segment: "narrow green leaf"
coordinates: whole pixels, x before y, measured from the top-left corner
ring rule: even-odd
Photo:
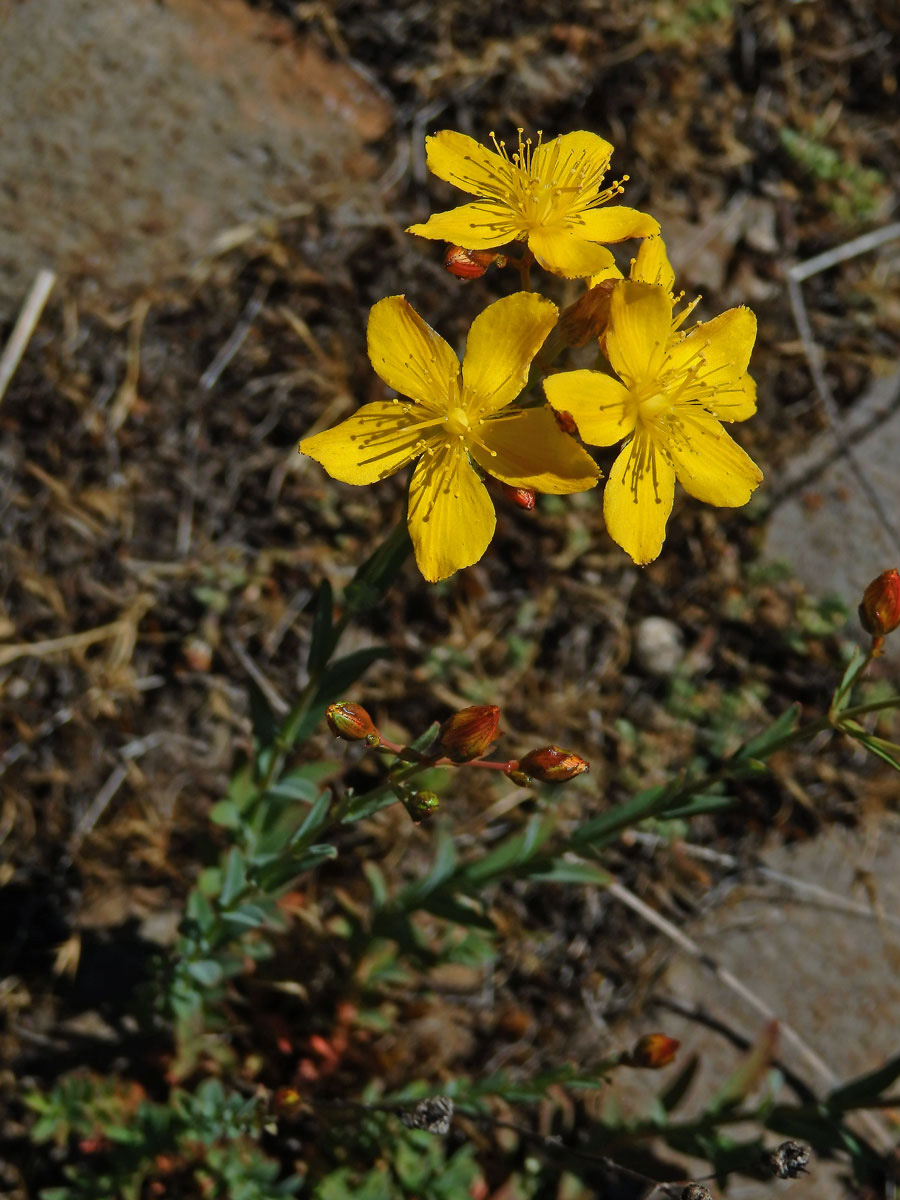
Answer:
[[[246,884],[246,868],[243,856],[236,847],[232,847],[228,854],[225,865],[219,901],[222,906],[227,908],[234,901],[244,888]]]
[[[320,793],[320,789],[313,780],[304,777],[297,772],[292,772],[284,776],[266,791],[266,800],[271,798],[302,801],[310,804],[314,802]]]
[[[446,826],[438,830],[435,848],[435,859],[430,869],[424,877],[404,887],[395,898],[393,906],[403,911],[412,911],[422,906],[422,901],[440,888],[453,874],[457,861],[457,853],[454,840]]]
[[[373,646],[356,651],[339,659],[328,668],[323,677],[316,694],[315,703],[325,705],[341,697],[348,687],[355,683],[371,664],[380,658],[390,657],[391,649],[385,646]]]
[[[499,845],[479,859],[467,865],[459,875],[468,885],[482,884],[522,866],[535,856],[554,829],[554,822],[538,817],[532,817],[524,829],[503,840]]]
[[[699,1054],[693,1054],[681,1069],[676,1077],[660,1094],[658,1098],[663,1109],[668,1113],[673,1112],[686,1096],[693,1082],[700,1064]]]
[[[659,812],[658,817],[662,820],[671,820],[681,818],[688,818],[705,813],[713,812],[727,809],[733,806],[735,802],[733,797],[720,794],[701,794],[692,798],[689,802],[670,809],[666,808]]]
[[[900,760],[887,748],[893,745],[870,735],[859,734],[845,729],[852,736],[872,754],[888,764],[896,770],[900,772]]]
[[[374,908],[381,909],[385,907],[388,899],[388,891],[384,874],[376,864],[370,860],[363,863],[363,870],[372,892],[372,899]]]
[[[829,1093],[824,1101],[831,1112],[840,1112],[859,1107],[865,1107],[867,1103],[877,1098],[900,1077],[900,1053],[876,1069],[852,1080]]]
[[[255,681],[251,679],[248,684],[249,705],[251,721],[254,737],[258,745],[263,748],[270,747],[274,741],[278,728],[278,724],[269,702]]]
[[[796,729],[801,710],[800,705],[794,703],[760,734],[746,742],[732,755],[732,761],[739,761],[752,758],[764,760],[781,739]]]
[[[374,607],[381,599],[395,579],[412,550],[405,511],[398,524],[387,538],[359,568],[344,592],[344,603],[346,611],[353,615],[358,615]]]
[[[240,828],[242,821],[242,815],[236,804],[232,800],[225,799],[214,804],[209,812],[209,817],[212,822],[222,827],[232,830]]]
[[[657,814],[667,791],[662,785],[641,792],[629,800],[587,821],[574,832],[570,839],[572,846],[601,845],[612,838],[621,830],[637,823],[648,816]]]
[[[491,933],[495,932],[496,927],[489,917],[479,910],[458,898],[449,896],[445,892],[425,898],[422,909],[440,918],[463,926],[477,928]]]
[[[331,585],[327,579],[323,579],[318,588],[314,597],[314,610],[311,639],[307,662],[307,668],[311,674],[316,674],[323,669],[334,648],[333,627],[333,597]]]
[[[610,873],[595,864],[581,860],[570,860],[563,857],[547,860],[541,860],[528,867],[522,872],[527,878],[544,883],[579,884],[605,886],[611,882],[613,877]]]
[[[291,843],[295,846],[306,838],[314,836],[325,823],[328,817],[331,804],[331,793],[327,790],[320,793],[298,829],[291,838]]]
[[[855,647],[853,653],[840,682],[834,692],[831,705],[831,711],[836,714],[841,712],[847,705],[851,697],[853,688],[858,678],[867,664],[867,657],[859,647]]]

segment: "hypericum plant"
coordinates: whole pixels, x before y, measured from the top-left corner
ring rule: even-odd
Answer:
[[[900,575],[887,571],[866,590],[860,615],[873,643],[853,656],[824,716],[802,722],[797,704],[731,752],[577,817],[546,802],[543,788],[584,776],[589,766],[579,752],[544,743],[510,758],[487,758],[498,736],[499,709],[493,703],[468,706],[396,743],[353,696],[363,674],[389,652],[383,645],[337,656],[343,632],[377,607],[413,551],[424,578],[435,582],[482,558],[496,523],[486,484],[493,478],[522,507],[533,507],[536,492],[573,493],[594,487],[600,472],[583,446],[624,443],[606,486],[604,509],[610,533],[637,563],[650,562],[661,550],[676,479],[696,498],[724,507],[745,504],[762,475],[721,425],[755,412],[755,387],[747,371],[757,324],[745,307],[685,330],[694,303],[675,312],[674,276],[654,218],[608,202],[623,190],[620,182],[601,187],[613,147],[592,133],[576,132],[533,145],[521,135],[513,155],[446,130],[428,141],[428,163],[435,173],[475,194],[475,201],[410,228],[414,234],[453,241],[445,260],[453,274],[478,279],[492,263],[518,270],[523,290],[491,304],[472,322],[463,363],[400,295],[381,299],[370,312],[368,346],[374,370],[399,396],[368,404],[337,427],[305,438],[300,448],[341,481],[368,484],[414,463],[406,516],[359,568],[337,603],[327,581],[313,595],[306,683],[280,721],[260,691],[251,692],[253,745],[210,817],[220,829],[218,856],[196,878],[172,953],[158,966],[155,1015],[174,1043],[166,1074],[167,1102],[154,1102],[107,1081],[65,1081],[27,1101],[38,1116],[31,1135],[81,1153],[52,1199],[183,1194],[266,1200],[295,1192],[300,1181],[264,1148],[292,1120],[306,1122],[307,1145],[290,1153],[317,1159],[309,1184],[316,1199],[485,1196],[487,1187],[470,1148],[434,1149],[457,1117],[514,1132],[530,1165],[524,1195],[540,1188],[532,1150],[558,1179],[620,1169],[608,1156],[652,1137],[709,1160],[721,1181],[768,1155],[769,1176],[793,1177],[807,1162],[802,1144],[733,1143],[728,1128],[739,1119],[849,1154],[860,1177],[881,1161],[847,1118],[857,1109],[882,1103],[900,1072],[900,1059],[819,1099],[809,1093],[793,1105],[746,1099],[772,1061],[771,1037],[691,1122],[672,1117],[694,1075],[691,1063],[663,1090],[646,1122],[598,1117],[578,1147],[508,1121],[509,1107],[549,1103],[548,1097],[605,1086],[617,1070],[658,1068],[673,1060],[678,1044],[661,1032],[582,1071],[566,1063],[549,1072],[442,1081],[440,1095],[420,1079],[388,1097],[375,1078],[360,1100],[316,1090],[326,1072],[302,1058],[292,1086],[275,1088],[239,1076],[227,1022],[242,976],[274,951],[289,922],[284,895],[346,848],[346,829],[395,804],[434,836],[425,869],[391,879],[374,860],[361,862],[357,891],[367,902],[341,892],[325,933],[344,994],[334,1035],[309,1035],[335,1072],[348,1045],[350,1015],[410,979],[409,971],[444,961],[488,962],[499,946],[494,908],[498,885],[515,879],[550,885],[613,886],[608,846],[644,820],[681,821],[735,805],[734,783],[766,773],[773,754],[830,730],[847,735],[900,772],[900,746],[873,734],[861,718],[900,707],[898,694],[852,705],[854,689],[900,619]],[[537,794],[531,816],[491,826],[477,843],[439,816],[441,781],[459,770],[481,770]],[[324,719],[334,734],[375,758],[376,779],[361,791],[349,785],[347,765],[309,752],[309,741]],[[553,301],[528,290],[534,261],[560,276],[585,279],[584,292],[560,314]],[[558,356],[594,340],[598,370],[556,370]],[[606,245],[631,237],[645,238],[625,278]],[[706,1200],[706,1189],[694,1183],[684,1200]],[[498,251],[509,243],[525,243],[519,258]],[[231,1091],[215,1075],[235,1075]]]

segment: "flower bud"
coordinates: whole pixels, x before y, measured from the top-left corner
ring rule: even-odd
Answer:
[[[695,1182],[691,1182],[682,1189],[680,1200],[712,1200],[712,1194],[706,1186]]]
[[[440,800],[434,792],[420,791],[404,799],[403,803],[412,820],[417,824],[431,816],[440,808]]]
[[[505,483],[500,485],[504,493],[508,499],[518,506],[526,510],[530,511],[534,509],[536,498],[536,494],[533,489],[525,487],[516,487]]]
[[[589,770],[589,763],[577,754],[563,749],[555,745],[529,751],[519,762],[519,771],[542,782],[561,782],[569,780]]]
[[[879,638],[889,634],[900,625],[900,573],[896,568],[884,572],[871,582],[865,590],[859,609],[859,618],[864,630],[874,637]]]
[[[626,1060],[629,1066],[645,1069],[660,1069],[672,1063],[680,1046],[680,1041],[661,1033],[653,1033],[641,1037],[635,1044],[627,1056]]]
[[[499,721],[499,708],[494,705],[468,707],[454,714],[441,725],[435,749],[452,761],[458,763],[468,762],[481,757],[495,740]]]
[[[334,702],[326,710],[326,720],[333,734],[340,739],[348,741],[358,741],[365,740],[368,745],[375,746],[380,745],[380,736],[368,712],[358,704],[343,702]]]
[[[452,274],[459,278],[470,279],[482,277],[494,262],[500,269],[506,265],[506,257],[490,250],[470,250],[457,245],[450,244],[445,253],[443,266]]]

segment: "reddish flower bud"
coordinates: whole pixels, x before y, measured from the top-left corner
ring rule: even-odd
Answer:
[[[589,770],[589,763],[577,754],[563,749],[555,745],[529,751],[519,762],[520,771],[542,782],[561,782],[569,780]]]
[[[660,1069],[672,1063],[680,1046],[680,1041],[661,1033],[654,1033],[643,1036],[639,1039],[625,1058],[629,1066],[645,1069]]]
[[[334,702],[326,710],[326,720],[333,734],[340,739],[348,741],[366,741],[368,745],[375,746],[380,745],[380,736],[368,712],[358,704],[343,702]]]
[[[530,511],[534,508],[536,499],[536,494],[533,489],[525,487],[516,487],[505,483],[500,485],[504,493],[508,499],[518,506],[526,510]]]
[[[900,574],[896,568],[884,572],[871,582],[865,590],[859,609],[859,618],[864,630],[874,637],[879,638],[889,634],[900,625]]]
[[[440,753],[457,763],[467,762],[481,757],[495,740],[499,721],[499,708],[493,705],[468,707],[454,714],[441,725],[436,746]]]
[[[460,278],[467,279],[479,278],[485,274],[490,265],[494,263],[501,268],[506,265],[506,257],[490,250],[471,250],[452,244],[447,247],[444,259],[444,267],[452,274]]]

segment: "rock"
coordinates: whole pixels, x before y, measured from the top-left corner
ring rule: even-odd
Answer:
[[[653,616],[640,620],[635,630],[634,649],[634,656],[641,669],[651,675],[662,678],[670,676],[676,671],[684,656],[684,644],[682,632],[676,624],[666,618]]]

